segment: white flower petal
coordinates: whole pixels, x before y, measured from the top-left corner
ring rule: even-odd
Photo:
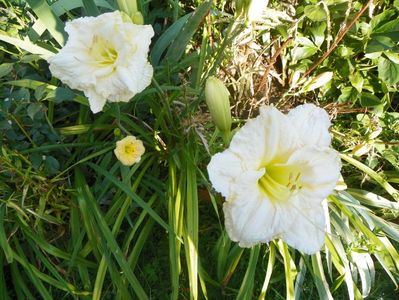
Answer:
[[[118,68],[117,73],[118,78],[122,84],[128,88],[128,89],[133,95],[138,93],[145,89],[151,82],[153,74],[153,69],[151,65],[146,61],[144,64],[137,60],[137,63],[131,65],[135,65],[135,68],[131,67],[132,68],[124,67]]]
[[[286,158],[298,142],[295,132],[289,125],[289,121],[286,115],[283,114],[274,107],[262,107],[260,111],[260,115],[254,119],[248,121],[234,136],[231,142],[229,149],[233,152],[240,156],[243,161],[251,168],[258,168],[267,164],[272,160],[278,160]]]
[[[237,241],[241,247],[250,247],[259,243],[267,243],[277,238],[281,238],[285,233],[287,229],[291,227],[298,214],[297,210],[292,207],[291,203],[273,203],[269,201],[266,196],[255,187],[251,189],[244,188],[238,193],[233,195],[230,200],[224,203],[223,209],[225,217],[225,226],[230,238],[234,241]]]
[[[325,236],[326,220],[324,210],[321,203],[312,207],[302,206],[299,201],[295,208],[297,211],[291,226],[287,227],[285,231],[282,235],[282,239],[289,245],[307,254],[313,254],[320,250],[324,243]]]
[[[302,187],[300,191],[301,194],[319,198],[319,199],[323,199],[329,195],[333,190],[340,177],[341,162],[339,155],[335,150],[328,148],[305,147],[297,150],[293,154],[288,160],[288,164],[297,165],[301,165],[301,173],[298,180]]]
[[[293,127],[296,128],[300,139],[303,145],[329,146],[331,142],[331,137],[328,130],[331,125],[329,117],[327,113],[324,109],[317,107],[312,104],[304,104],[297,107],[293,109],[288,113],[288,117]]]
[[[244,195],[236,195],[231,201],[225,202],[223,208],[225,219],[225,226],[228,234],[231,240],[238,242],[241,247],[250,247],[261,242],[268,242],[274,238],[274,227],[276,223],[276,211],[272,204],[268,201],[264,201],[262,195],[256,192],[252,191],[252,193]]]
[[[91,89],[90,89],[86,91],[85,90],[85,95],[86,95],[89,101],[90,107],[93,113],[96,113],[100,112],[103,108],[106,102],[106,98],[102,97],[101,95],[97,94],[95,90]]]
[[[231,189],[235,187],[240,180],[246,182],[252,181],[252,183],[256,183],[258,178],[263,175],[264,171],[259,172],[255,172],[255,175],[252,175],[251,179],[245,178],[246,175],[245,174],[246,170],[239,156],[229,150],[225,150],[224,152],[214,155],[209,163],[207,168],[210,180],[212,183],[213,187],[225,197],[229,199]]]

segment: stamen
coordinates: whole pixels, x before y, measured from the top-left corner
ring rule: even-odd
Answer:
[[[276,165],[266,166],[266,173],[258,180],[258,184],[263,193],[273,202],[283,202],[288,200],[292,195],[294,193],[303,187],[299,184],[299,179],[301,175],[299,166],[293,165],[288,165],[280,164]]]

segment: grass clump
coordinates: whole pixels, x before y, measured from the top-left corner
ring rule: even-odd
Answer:
[[[370,1],[297,1],[271,1],[258,18],[250,21],[236,11],[233,1],[137,1],[146,24],[151,24],[155,32],[149,56],[154,69],[152,84],[127,103],[107,103],[102,113],[90,113],[87,99],[82,92],[70,88],[50,75],[46,58],[60,49],[66,36],[63,30],[66,20],[117,10],[117,1],[42,1],[2,1],[0,23],[0,262],[0,299],[208,299],[362,299],[396,299],[399,263],[398,190],[398,115],[397,85],[399,79],[396,31],[398,11],[397,2],[381,1],[375,5]],[[343,181],[328,199],[329,226],[324,249],[312,256],[302,254],[278,240],[245,250],[229,239],[223,225],[223,198],[212,190],[205,170],[211,156],[227,147],[220,132],[216,130],[205,104],[204,86],[208,76],[217,76],[229,89],[234,132],[247,118],[256,116],[261,105],[272,104],[284,111],[304,102],[317,103],[328,111],[333,121],[333,147],[341,152]],[[131,167],[123,166],[112,153],[116,142],[127,135],[133,135],[143,141],[146,150],[140,161]]]

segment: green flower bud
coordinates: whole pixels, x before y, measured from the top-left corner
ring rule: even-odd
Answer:
[[[121,138],[121,132],[120,128],[115,128],[113,132],[115,137],[119,138],[120,136]]]
[[[206,102],[210,112],[213,121],[218,129],[223,133],[229,133],[230,131],[232,121],[230,109],[229,97],[230,95],[227,89],[224,85],[223,82],[215,77],[211,76],[207,80],[205,86],[205,94]]]
[[[133,16],[139,11],[137,7],[137,3],[136,0],[117,0],[119,10],[125,13],[131,17],[133,20]],[[136,24],[138,24],[134,22],[135,21],[132,21]]]
[[[126,13],[122,11],[121,12],[121,16],[124,23],[131,23],[133,22],[131,17]]]
[[[144,19],[142,15],[138,10],[137,12],[131,15],[132,22],[135,24],[139,25],[143,25],[144,23]]]

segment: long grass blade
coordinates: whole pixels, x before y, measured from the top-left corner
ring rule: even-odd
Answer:
[[[194,34],[197,30],[199,26],[204,18],[208,13],[212,5],[212,1],[206,1],[202,3],[190,17],[185,24],[177,38],[173,42],[171,46],[170,46],[166,55],[166,58],[172,62],[178,61],[184,53],[187,45]]]
[[[276,248],[274,244],[274,243],[271,242],[269,245],[269,256],[267,266],[266,273],[263,285],[262,286],[261,292],[258,298],[258,300],[264,300],[268,289],[271,277],[271,276],[273,272],[275,261]]]
[[[239,300],[251,299],[252,298],[252,294],[254,283],[254,279],[256,268],[261,246],[259,245],[252,247],[250,251],[250,256],[247,269],[245,273],[244,278],[241,285],[237,296],[236,299]]]
[[[59,18],[52,10],[51,8],[45,0],[28,0],[26,1],[41,21],[46,27],[46,28],[51,34],[58,43],[62,46],[66,43],[67,35],[64,29],[64,24]]]
[[[294,292],[294,285],[295,279],[297,272],[295,264],[289,252],[288,246],[281,240],[279,240],[277,244],[277,247],[282,257],[283,257],[285,274],[286,286],[286,299],[288,300],[295,299]]]
[[[114,176],[107,171],[100,167],[90,162],[86,163],[93,169],[97,172],[105,177],[117,187],[119,188],[135,201],[138,205],[148,212],[148,214],[156,220],[162,227],[168,231],[171,231],[171,229],[168,225],[154,210],[149,207],[147,203],[142,200],[139,196],[130,190],[131,189],[121,182]]]
[[[75,175],[77,179],[78,184],[77,188],[79,193],[83,196],[90,210],[96,221],[96,225],[98,226],[98,232],[100,235],[100,242],[106,247],[116,260],[123,271],[126,278],[131,285],[137,296],[141,299],[149,299],[147,295],[134,274],[133,273],[129,265],[115,239],[105,220],[100,211],[94,198],[81,173],[79,169],[75,169]],[[105,251],[102,253],[106,253]]]
[[[198,199],[197,192],[196,167],[188,161],[186,167],[186,204],[186,216],[185,223],[186,223],[184,235],[185,239],[185,248],[190,284],[190,298],[195,300],[198,299]]]

